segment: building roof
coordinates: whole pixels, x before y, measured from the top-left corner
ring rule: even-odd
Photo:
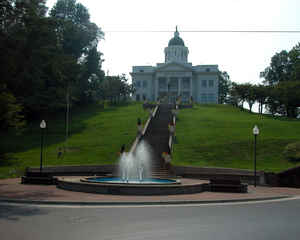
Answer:
[[[184,43],[184,41],[179,37],[179,33],[177,29],[177,25],[176,27],[176,31],[174,33],[174,37],[169,41],[168,46],[185,46]]]

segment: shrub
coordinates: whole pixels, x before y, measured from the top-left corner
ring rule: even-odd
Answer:
[[[300,161],[300,142],[293,142],[295,143],[291,143],[286,146],[284,151],[283,153],[285,157],[289,160],[294,161]]]

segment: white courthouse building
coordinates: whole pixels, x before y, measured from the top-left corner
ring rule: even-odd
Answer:
[[[204,104],[211,103],[218,103],[218,73],[219,75],[218,65],[198,65],[194,66],[188,62],[188,57],[189,51],[180,37],[177,27],[173,38],[169,41],[168,46],[164,49],[165,57],[165,63],[159,63],[155,66],[133,66],[133,69],[131,73],[133,83],[136,89],[133,97],[137,102],[145,99],[149,101],[155,101],[164,98],[171,103],[175,102],[177,97],[181,95],[181,100],[185,102],[189,101],[192,97],[195,102]]]

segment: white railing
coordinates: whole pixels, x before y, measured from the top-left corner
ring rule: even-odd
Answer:
[[[130,149],[130,151],[132,154],[135,150],[142,137],[146,132],[151,121],[155,116],[158,110],[158,106],[156,106],[153,111],[153,112],[148,118],[140,135],[139,133],[132,145]]]

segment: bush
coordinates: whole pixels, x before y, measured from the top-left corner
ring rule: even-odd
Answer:
[[[296,143],[291,143],[286,146],[284,151],[283,153],[285,157],[289,160],[294,161],[300,161],[300,142],[294,142]]]

